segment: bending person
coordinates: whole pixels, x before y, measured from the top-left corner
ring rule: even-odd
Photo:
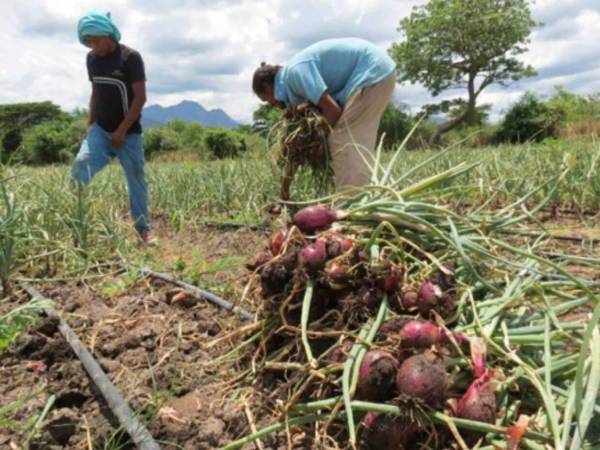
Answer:
[[[367,41],[356,38],[345,38],[320,41],[304,49],[292,57],[285,66],[262,64],[255,72],[253,78],[253,90],[260,99],[280,108],[309,101],[318,107],[332,129],[328,139],[336,185],[338,189],[369,184],[379,122],[395,88],[395,64],[385,51]],[[287,170],[281,195],[284,200],[289,196],[289,183],[294,174]]]

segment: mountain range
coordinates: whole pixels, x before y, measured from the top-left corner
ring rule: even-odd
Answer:
[[[144,108],[142,114],[142,126],[145,128],[150,128],[162,125],[174,119],[197,123],[206,126],[234,128],[240,125],[221,109],[216,109],[208,110],[198,103],[189,100],[185,100],[176,105],[165,107],[158,105],[151,105]]]

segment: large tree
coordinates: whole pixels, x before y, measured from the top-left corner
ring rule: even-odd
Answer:
[[[462,113],[440,124],[432,138],[433,143],[438,142],[441,135],[457,126],[473,113],[479,94],[488,86],[494,83],[505,84],[511,81],[536,74],[532,67],[524,64],[516,58],[527,51],[530,30],[537,23],[531,19],[529,0],[430,0],[427,4],[414,8],[412,14],[401,21],[398,30],[403,34],[401,42],[392,45],[390,52],[397,63],[399,80],[422,84],[435,96],[450,88],[466,88],[467,96]]]
[[[27,129],[43,122],[62,119],[68,119],[68,115],[61,111],[60,107],[48,101],[44,102],[11,104],[0,105],[0,162],[6,163],[16,151],[21,144],[22,138],[22,133]]]

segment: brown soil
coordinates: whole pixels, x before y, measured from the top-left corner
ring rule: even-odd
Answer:
[[[236,316],[205,301],[179,297],[173,286],[159,280],[145,279],[131,280],[125,274],[88,283],[76,282],[39,286],[41,291],[56,302],[55,306],[104,368],[110,378],[164,449],[216,449],[250,432],[251,426],[258,428],[272,423],[276,404],[269,397],[269,384],[278,380],[263,380],[262,394],[252,386],[241,389],[236,382],[247,375],[248,361],[231,358],[224,362],[215,361],[252,334]],[[118,425],[78,361],[52,322],[45,321],[20,336],[15,344],[0,356],[0,405],[8,405],[17,400],[27,399],[12,414],[12,421],[21,426],[41,413],[51,395],[55,396],[54,404],[29,443],[32,449],[97,449],[128,448],[126,439],[116,433]],[[139,250],[155,262],[154,269],[170,272],[180,270],[181,275],[235,303],[240,299],[247,275],[242,263],[250,260],[267,244],[264,233],[245,230],[225,230],[203,227],[174,231],[160,219],[155,227],[161,243],[157,248]],[[590,248],[576,244],[554,241],[539,251],[551,253],[567,253],[600,257],[600,246]],[[22,448],[28,436],[19,429],[6,428],[0,421],[0,448]],[[554,218],[546,222],[565,236],[582,231],[581,225]],[[262,442],[264,449],[289,448],[284,436],[265,438]],[[577,275],[598,279],[598,269],[577,265],[572,268]],[[308,436],[298,436],[291,446],[296,449],[311,448]],[[252,312],[256,307],[246,300],[241,306]],[[11,308],[14,304],[0,304],[0,314]],[[256,449],[252,443],[243,449]]]
[[[143,279],[110,290],[111,280],[104,279],[101,285],[68,283],[39,288],[45,296],[55,301],[55,306],[94,356],[131,406],[147,424],[149,431],[163,448],[208,449],[217,448],[249,432],[243,399],[246,393],[231,389],[238,363],[211,364],[216,357],[225,353],[239,343],[241,336],[234,333],[245,324],[228,312],[203,300],[173,298],[179,291],[161,280]],[[40,414],[52,394],[55,400],[38,433],[30,440],[30,447],[39,449],[122,448],[126,441],[116,435],[117,424],[77,359],[53,324],[47,320],[18,337],[17,343],[0,356],[0,395],[3,406],[35,394],[14,412],[11,419],[22,424]],[[233,302],[240,296],[246,272],[241,263],[251,259],[266,241],[263,234],[242,230],[225,232],[198,228],[183,234],[159,232],[161,247],[149,250],[167,267],[173,262],[182,261],[190,267],[201,260],[203,267],[217,267],[197,276],[220,289],[214,292]],[[27,437],[19,429],[0,428],[0,448],[21,448]],[[235,262],[218,271],[219,262],[233,258]],[[3,307],[8,310],[15,303]]]

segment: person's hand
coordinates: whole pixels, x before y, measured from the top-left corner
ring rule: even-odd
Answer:
[[[342,108],[333,97],[326,92],[321,96],[321,98],[319,101],[318,107],[327,123],[331,128],[335,128],[335,127],[343,112]]]
[[[320,124],[325,136],[329,136],[333,130],[333,128],[330,124],[325,116],[321,115],[320,118]]]
[[[123,145],[127,137],[126,133],[127,132],[120,129],[118,129],[112,133],[111,138],[111,145],[115,148],[121,148]]]

